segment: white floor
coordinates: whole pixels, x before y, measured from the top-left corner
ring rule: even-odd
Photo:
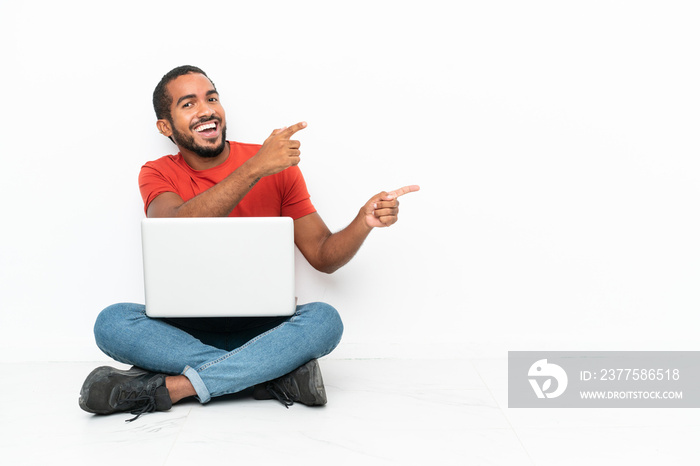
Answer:
[[[169,412],[147,414],[132,423],[124,423],[131,415],[93,416],[80,410],[76,401],[84,377],[95,367],[96,363],[29,363],[4,366],[0,398],[2,416],[0,446],[3,464],[139,465],[243,464],[368,465],[396,464],[421,465],[542,465],[699,464],[700,413],[693,409],[507,409],[507,360],[349,360],[325,359],[321,361],[329,402],[327,406],[316,409],[297,404],[287,410],[276,401],[256,401],[251,398],[218,399],[204,406],[192,400],[174,406]]]

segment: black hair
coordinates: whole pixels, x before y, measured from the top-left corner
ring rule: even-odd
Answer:
[[[171,120],[170,108],[172,104],[172,97],[167,90],[167,85],[176,78],[191,73],[196,73],[204,75],[206,77],[213,83],[204,71],[197,67],[189,65],[184,65],[175,68],[164,75],[154,90],[153,95],[153,104],[157,119],[164,119]]]

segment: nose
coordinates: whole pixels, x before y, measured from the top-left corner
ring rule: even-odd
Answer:
[[[210,104],[208,101],[204,101],[202,105],[200,105],[198,110],[197,115],[200,119],[203,118],[209,117],[215,113]]]

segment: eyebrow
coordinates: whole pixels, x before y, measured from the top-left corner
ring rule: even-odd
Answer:
[[[177,105],[178,105],[183,101],[192,98],[196,98],[196,94],[189,94],[179,98],[176,104]],[[206,96],[209,96],[213,94],[217,94],[218,96],[218,92],[215,88],[211,90],[207,91]]]

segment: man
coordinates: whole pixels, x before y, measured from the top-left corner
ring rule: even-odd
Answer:
[[[133,365],[132,370],[124,371],[105,366],[95,369],[83,383],[79,404],[85,411],[101,414],[129,411],[138,416],[145,412],[168,409],[183,398],[195,396],[204,404],[214,397],[254,387],[254,397],[260,399],[277,398],[287,406],[296,401],[310,406],[326,404],[326,395],[317,359],[331,352],[340,341],[343,327],[337,311],[323,302],[299,305],[292,317],[207,319],[157,319],[146,317],[144,305],[119,303],[102,310],[95,324],[96,343],[105,353],[120,362]],[[304,180],[297,166],[300,161],[300,143],[290,137],[307,126],[304,122],[273,131],[262,145],[243,144],[226,140],[226,117],[214,84],[200,68],[182,65],[164,76],[154,91],[153,101],[159,131],[177,145],[180,153],[145,163],[138,178],[148,217],[288,216],[294,219],[294,243],[311,265],[319,271],[332,273],[350,260],[373,228],[390,226],[397,221],[399,196],[420,189],[412,185],[373,196],[361,209],[349,226],[332,234],[311,204]]]

